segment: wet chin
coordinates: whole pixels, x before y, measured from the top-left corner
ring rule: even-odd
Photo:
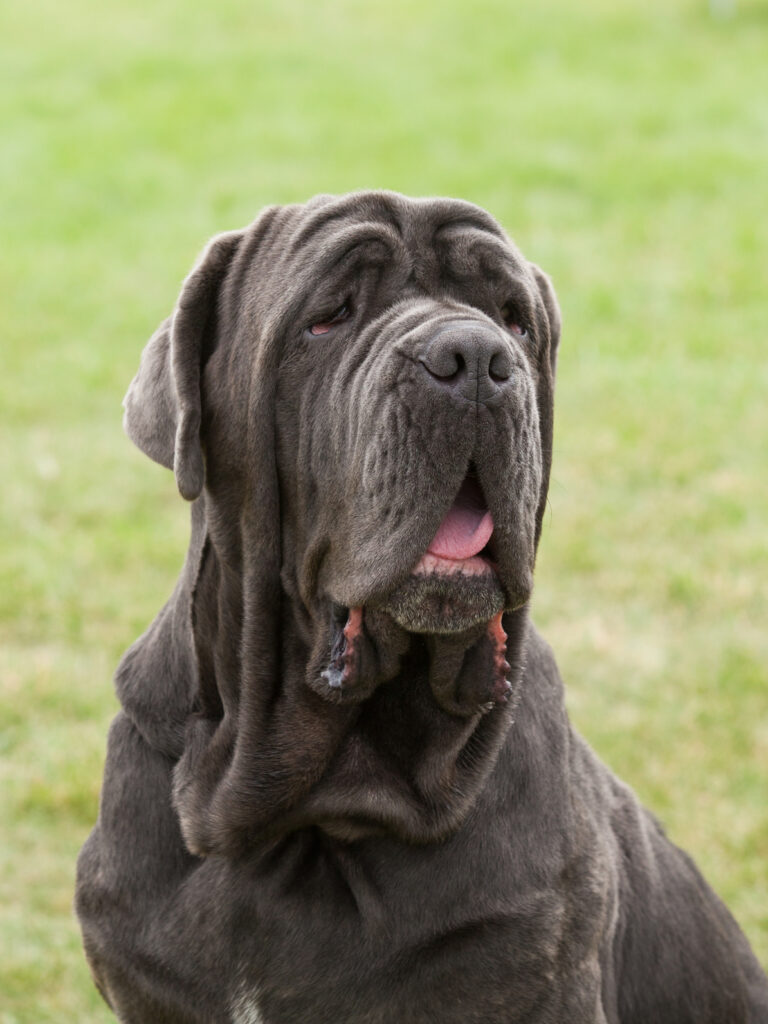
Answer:
[[[447,634],[461,632],[475,625],[488,622],[504,608],[504,595],[495,575],[488,573],[478,577],[467,577],[461,574],[459,578],[434,573],[425,575],[413,575],[385,599],[381,606],[405,630],[414,633]]]

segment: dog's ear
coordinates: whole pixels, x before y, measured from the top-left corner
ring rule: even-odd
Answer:
[[[243,236],[242,230],[219,234],[209,242],[198,262],[184,282],[174,313],[164,321],[150,339],[142,354],[139,369],[124,399],[124,428],[130,439],[154,460],[175,472],[178,488],[184,498],[191,501],[198,497],[204,485],[204,462],[200,435],[201,409],[200,377],[205,334],[216,303],[219,287]]]
[[[531,263],[529,265],[536,281],[546,312],[549,324],[550,342],[550,359],[553,378],[556,370],[557,354],[560,339],[562,323],[560,308],[550,277],[535,264]]]

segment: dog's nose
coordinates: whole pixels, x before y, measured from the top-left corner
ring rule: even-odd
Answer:
[[[464,399],[481,403],[486,401],[498,393],[511,378],[513,367],[509,346],[491,327],[473,320],[445,323],[433,337],[419,360],[434,382]]]

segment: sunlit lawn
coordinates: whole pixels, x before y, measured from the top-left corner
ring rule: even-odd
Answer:
[[[732,20],[712,20],[706,3],[622,2],[399,0],[380,6],[358,2],[136,2],[129,6],[29,0],[6,6],[0,16],[0,225],[1,406],[0,595],[0,1024],[109,1021],[85,969],[71,908],[74,858],[95,818],[107,723],[116,709],[110,679],[120,653],[146,625],[169,593],[184,554],[187,513],[169,475],[135,451],[121,433],[120,401],[146,339],[171,306],[183,277],[208,234],[247,222],[266,203],[368,186],[464,196],[488,207],[556,281],[566,321],[559,371],[556,458],[534,612],[559,657],[574,719],[603,757],[639,791],[731,906],[764,962],[768,964],[768,488],[768,373],[765,270],[768,263],[768,7],[741,1]]]

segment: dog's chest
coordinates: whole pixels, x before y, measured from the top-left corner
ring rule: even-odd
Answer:
[[[564,897],[550,888],[522,887],[513,893],[502,874],[487,865],[485,879],[464,859],[460,871],[452,871],[449,858],[421,866],[417,858],[402,875],[396,863],[386,871],[367,871],[367,864],[348,858],[296,858],[302,875],[291,874],[287,861],[251,888],[257,899],[249,935],[238,940],[238,977],[229,997],[232,1024],[320,1024],[324,1021],[354,1024],[407,1024],[440,1019],[443,1024],[523,1020],[533,1022],[550,1020],[554,1004],[569,1021],[598,1021],[598,964],[584,962],[580,984],[575,989],[558,962],[567,909]],[[556,980],[563,977],[562,992]]]

